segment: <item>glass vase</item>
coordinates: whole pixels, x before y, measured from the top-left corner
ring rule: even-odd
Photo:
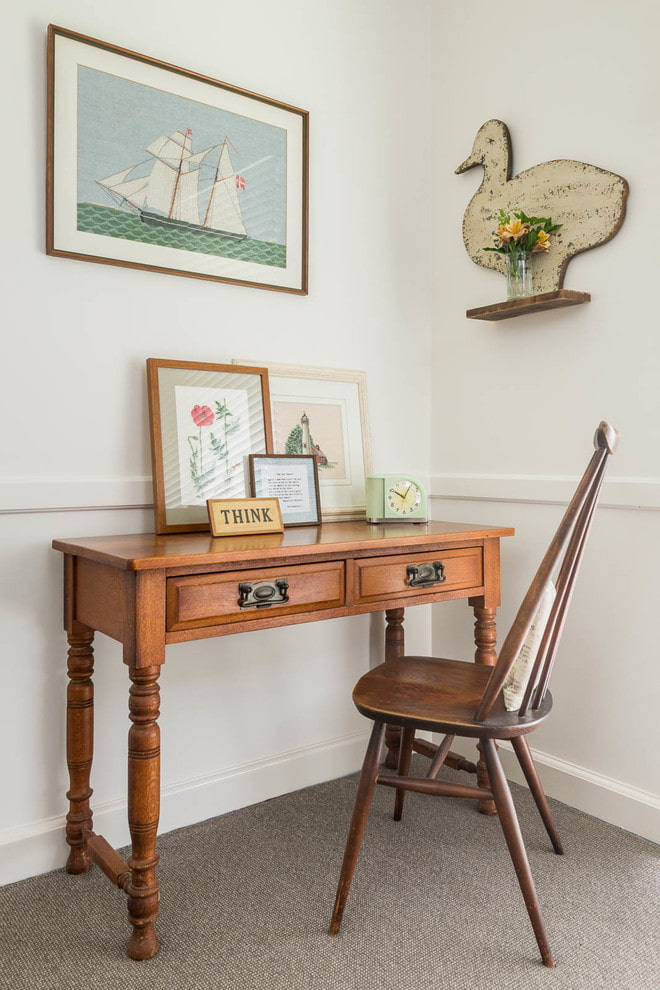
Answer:
[[[532,253],[524,252],[506,253],[507,300],[514,300],[533,295],[532,261]]]

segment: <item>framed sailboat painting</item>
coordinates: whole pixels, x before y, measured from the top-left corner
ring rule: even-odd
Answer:
[[[308,214],[308,111],[50,24],[48,34],[47,254],[303,294],[307,292]]]

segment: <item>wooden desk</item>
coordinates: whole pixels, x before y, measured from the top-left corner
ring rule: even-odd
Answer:
[[[386,660],[404,654],[403,607],[467,597],[475,612],[476,662],[491,664],[495,662],[496,609],[500,602],[499,537],[512,535],[514,530],[448,523],[371,525],[357,521],[287,529],[283,534],[215,539],[204,533],[157,536],[150,534],[53,541],[53,547],[65,554],[65,628],[68,634],[67,755],[70,779],[67,840],[71,848],[66,869],[73,874],[85,873],[95,861],[118,888],[125,890],[133,932],[126,951],[135,960],[155,956],[160,944],[154,927],[159,905],[156,844],[160,797],[159,694],[158,679],[167,644],[377,611],[386,611]],[[126,863],[92,827],[90,775],[93,745],[93,633],[101,632],[122,643],[130,680],[128,751],[128,816],[133,852]],[[440,562],[435,583],[416,585],[432,568],[410,569]],[[390,756],[396,740],[389,738]]]

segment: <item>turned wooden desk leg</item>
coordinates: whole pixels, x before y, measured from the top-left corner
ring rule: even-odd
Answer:
[[[93,646],[94,632],[84,627],[68,634],[68,673],[66,743],[70,788],[66,795],[69,802],[69,811],[66,817],[66,839],[71,849],[66,866],[70,874],[82,874],[90,869],[92,862],[87,846],[87,837],[92,829],[92,813],[89,801],[92,794],[90,779],[93,754],[93,717],[94,691],[92,678],[94,665]]]
[[[159,666],[141,668],[130,667],[129,717],[132,723],[128,736],[128,819],[132,842],[132,853],[128,861],[132,876],[127,889],[129,919],[134,928],[127,951],[131,958],[141,960],[150,958],[158,952],[159,942],[154,926],[159,906],[159,886],[156,876],[156,868],[159,858],[156,852],[156,840],[159,818],[160,790],[160,735],[157,721],[159,714]]]
[[[385,661],[396,659],[404,655],[405,649],[405,635],[403,625],[405,613],[404,607],[385,610],[386,629],[385,638]],[[385,767],[392,769],[396,769],[398,765],[398,759],[401,731],[399,727],[387,725],[385,735],[386,750]]]
[[[493,667],[497,659],[496,647],[497,633],[495,617],[497,609],[491,608],[479,607],[475,605],[473,609],[475,617],[475,662]],[[490,783],[484,754],[480,743],[478,743],[479,759],[477,765],[477,776],[478,786],[490,790]],[[483,814],[493,815],[497,813],[494,801],[483,799],[478,801],[478,809]]]

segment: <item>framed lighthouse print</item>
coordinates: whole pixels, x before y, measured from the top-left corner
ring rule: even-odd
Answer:
[[[173,65],[52,25],[48,28],[47,254],[302,294],[307,293],[308,213],[308,112]]]
[[[269,383],[273,429],[274,453],[288,455],[312,455],[316,461],[323,522],[365,519],[366,475],[372,472],[365,372],[361,371],[267,363]],[[238,358],[233,363],[249,367],[252,361]]]
[[[207,500],[244,498],[250,495],[249,454],[272,453],[272,438],[267,369],[156,359],[147,359],[147,368],[156,533],[165,533],[209,530]]]

